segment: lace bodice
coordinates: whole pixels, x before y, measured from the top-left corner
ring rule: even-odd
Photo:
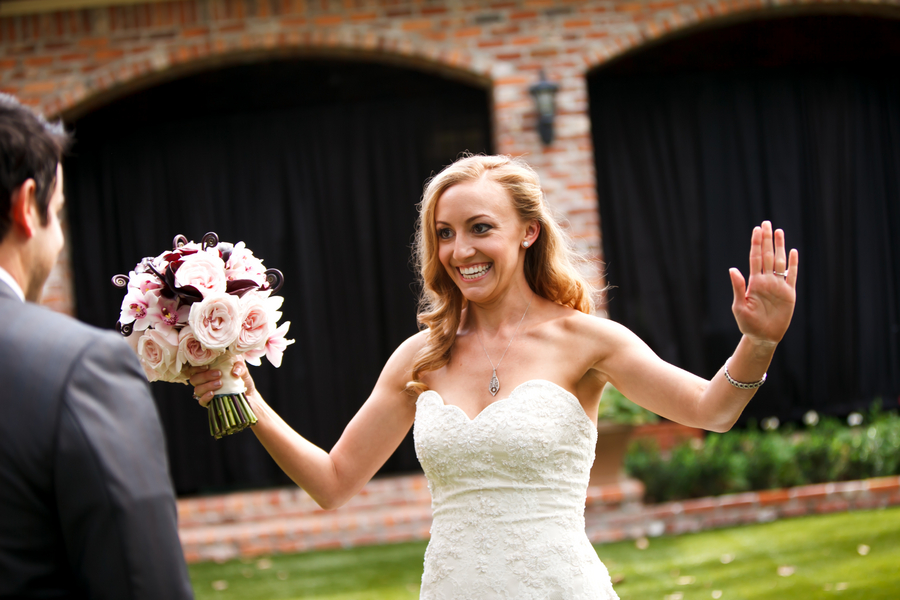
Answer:
[[[584,533],[584,502],[598,433],[575,396],[550,381],[531,380],[515,388],[506,399],[495,401],[472,420],[458,407],[445,404],[439,394],[430,390],[418,396],[414,430],[416,452],[430,484],[434,517],[423,576],[420,600],[517,599],[600,600],[616,599],[606,570]]]

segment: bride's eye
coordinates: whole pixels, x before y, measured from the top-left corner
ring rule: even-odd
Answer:
[[[474,225],[472,229],[474,233],[478,234],[482,234],[488,232],[493,227],[489,225],[484,223],[481,223]]]
[[[437,231],[438,237],[443,240],[450,239],[452,236],[452,230],[448,228],[442,228]]]

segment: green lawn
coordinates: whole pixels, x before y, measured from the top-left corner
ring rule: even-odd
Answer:
[[[695,534],[650,539],[645,550],[632,541],[597,546],[598,553],[617,582],[615,587],[622,600],[685,600],[720,598],[727,600],[788,599],[812,600],[839,597],[843,599],[896,600],[900,595],[900,508],[817,516]],[[190,570],[197,599],[275,600],[280,599],[357,600],[417,599],[425,542],[230,561],[224,564],[206,563],[191,566]]]

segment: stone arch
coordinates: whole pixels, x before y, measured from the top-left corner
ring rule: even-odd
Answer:
[[[676,39],[687,37],[705,30],[733,25],[754,20],[795,16],[834,15],[846,15],[880,17],[891,19],[900,19],[900,4],[874,4],[856,0],[812,4],[804,0],[784,0],[778,4],[770,4],[764,0],[732,0],[727,2],[704,4],[686,3],[671,10],[656,14],[645,22],[637,32],[610,38],[603,47],[592,52],[587,58],[587,75],[611,62],[636,52],[641,52]]]
[[[487,68],[475,68],[473,58],[468,52],[415,44],[408,40],[392,40],[364,37],[347,40],[323,32],[305,39],[288,36],[281,45],[264,36],[243,39],[238,48],[211,37],[206,45],[187,47],[175,43],[162,47],[153,47],[140,55],[106,63],[82,80],[72,81],[47,98],[43,107],[44,114],[61,116],[66,121],[76,119],[93,110],[124,96],[176,79],[209,70],[268,60],[313,59],[330,59],[387,64],[435,75],[483,89],[490,89],[492,81]]]

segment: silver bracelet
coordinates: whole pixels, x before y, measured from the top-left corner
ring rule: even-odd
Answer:
[[[755,382],[749,383],[739,382],[732,378],[728,370],[728,364],[730,360],[729,357],[724,366],[724,374],[729,383],[736,388],[748,390],[749,389],[757,389],[765,383],[767,377],[767,373],[764,373],[761,379]]]

